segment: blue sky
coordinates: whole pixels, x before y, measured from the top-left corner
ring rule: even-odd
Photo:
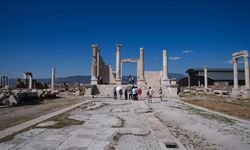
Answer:
[[[51,67],[56,66],[57,76],[63,77],[73,75],[89,75],[91,62],[91,44],[99,43],[103,57],[107,64],[111,64],[115,71],[115,44],[120,43],[123,45],[122,50],[122,57],[139,57],[139,48],[144,46],[145,52],[145,66],[146,70],[161,70],[162,66],[162,49],[167,48],[170,56],[169,65],[170,72],[184,74],[188,67],[201,67],[205,65],[209,67],[232,67],[232,65],[227,61],[231,59],[232,52],[250,48],[250,1],[246,0],[154,0],[98,0],[39,0],[35,1],[31,0],[0,0],[0,50],[1,54],[0,65],[0,74],[6,74],[13,77],[20,77],[22,72],[31,71],[35,78],[43,78],[50,77]],[[127,74],[136,72],[136,64],[125,64],[123,72]]]

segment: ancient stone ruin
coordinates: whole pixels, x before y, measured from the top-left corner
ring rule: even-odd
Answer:
[[[167,97],[178,97],[177,92],[178,87],[176,83],[175,79],[168,79],[168,58],[166,49],[163,50],[163,69],[159,71],[145,71],[144,58],[144,47],[139,49],[140,58],[121,58],[121,49],[122,45],[117,43],[116,48],[116,71],[113,73],[111,65],[106,65],[101,57],[100,48],[96,43],[92,47],[93,53],[91,71],[91,85],[97,85],[97,95],[110,96],[112,95],[112,89],[116,86],[121,86],[126,87],[126,85],[122,85],[122,69],[123,63],[137,63],[137,82],[138,80],[137,86],[138,86],[145,90],[149,87],[151,87],[157,91],[160,87],[163,88],[164,94]],[[101,85],[99,80],[100,76],[102,78]],[[144,96],[146,96],[146,92],[144,92]]]

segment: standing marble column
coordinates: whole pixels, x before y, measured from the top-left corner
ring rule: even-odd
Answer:
[[[28,76],[29,80],[29,89],[32,89],[32,76],[30,75]]]
[[[245,66],[244,64],[245,74],[245,88],[248,89],[249,89],[249,59],[248,61],[249,57],[248,56],[244,56],[244,62]]]
[[[123,77],[123,73],[122,75],[123,67],[123,63],[121,61],[120,66],[120,70],[121,80]]]
[[[140,64],[139,62],[140,66],[139,64],[140,68],[139,67],[140,71],[139,74],[140,72],[140,82],[145,82],[145,78],[144,74],[145,76],[144,71],[144,48],[140,48]]]
[[[238,90],[238,64],[237,60],[238,62],[237,58],[233,58],[232,62],[233,64],[234,79],[234,89],[237,90]]]
[[[166,85],[170,85],[170,82],[168,76],[168,58],[167,49],[164,49],[163,52],[163,71],[162,76],[163,74],[162,79],[162,84]]]
[[[2,85],[2,76],[0,76],[0,88]]]
[[[168,79],[168,59],[167,56],[168,58],[167,51],[165,48],[163,51],[163,79],[166,80]]]
[[[94,85],[98,84],[97,77],[97,54],[98,48],[97,44],[93,44],[92,47],[93,56],[92,57],[92,71],[91,84]]]
[[[120,44],[116,44],[116,80],[117,84],[121,84],[121,80],[122,82],[121,77],[121,68],[120,53],[120,49],[122,45]]]
[[[97,77],[100,76],[100,48],[98,46],[97,55]]]
[[[190,75],[188,73],[188,86],[190,89],[191,84],[190,81],[191,83],[190,79]]]
[[[208,89],[208,77],[207,66],[205,66],[204,69],[204,78],[205,90]]]
[[[55,78],[55,69],[56,68],[52,67],[52,71],[51,82],[51,90],[54,90],[54,86]]]
[[[23,75],[23,79],[27,79],[26,73],[24,71]]]
[[[141,80],[140,79],[140,60],[138,60],[137,63],[137,81]]]

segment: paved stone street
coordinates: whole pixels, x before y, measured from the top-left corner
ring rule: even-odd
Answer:
[[[62,150],[77,149],[100,150],[104,149],[133,150],[161,150],[168,149],[165,145],[172,147],[177,145],[178,149],[250,149],[250,122],[242,122],[223,117],[217,114],[216,115],[181,103],[175,100],[166,100],[160,103],[158,99],[154,99],[154,104],[149,104],[145,101],[115,101],[111,99],[103,98],[91,100],[87,103],[73,110],[68,113],[68,118],[85,122],[80,125],[69,125],[62,128],[51,128],[58,122],[54,121],[45,121],[37,127],[17,135],[12,140],[1,143],[0,150],[12,150],[21,149],[26,150],[33,149],[55,149]]]

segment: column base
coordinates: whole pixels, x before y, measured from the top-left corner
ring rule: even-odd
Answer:
[[[164,79],[160,82],[162,82],[162,85],[169,86],[171,85],[171,83],[169,79]]]
[[[122,80],[120,79],[116,79],[116,84],[118,85],[122,85]]]
[[[248,88],[249,89],[244,89],[243,94],[243,98],[245,99],[250,98],[250,89]]]
[[[146,80],[139,80],[137,84],[142,87],[145,86],[146,86]]]
[[[96,79],[91,79],[91,85],[97,85],[98,84],[98,80]]]
[[[232,91],[231,95],[233,98],[237,98],[241,96],[240,91],[240,89],[238,88],[233,88]]]

